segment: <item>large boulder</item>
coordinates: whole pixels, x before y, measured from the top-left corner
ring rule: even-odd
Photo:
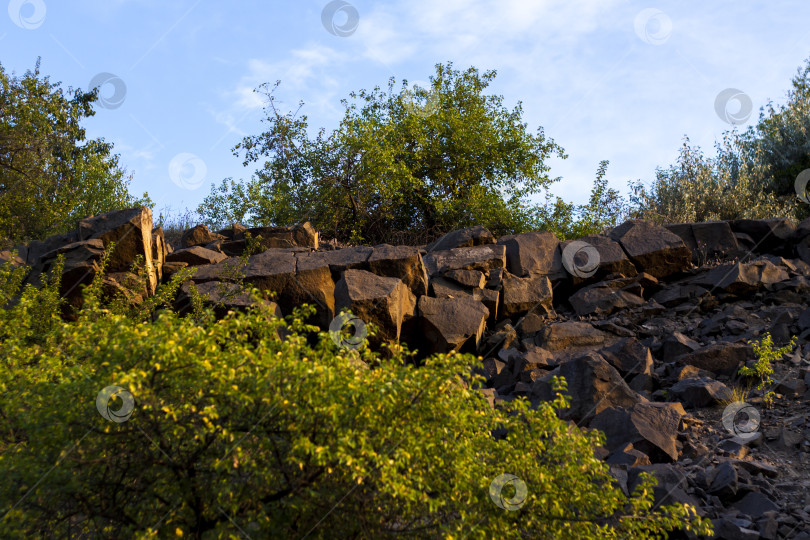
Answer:
[[[242,232],[234,232],[232,239],[222,243],[221,248],[224,253],[230,256],[237,256],[242,254],[247,246],[246,234],[255,239],[261,236],[260,247],[261,252],[268,249],[280,249],[298,247],[304,247],[317,250],[319,243],[319,234],[312,227],[308,221],[291,227],[257,227],[248,229]]]
[[[275,293],[274,300],[278,303],[285,314],[290,314],[294,308],[304,303],[312,305],[316,308],[316,323],[322,328],[327,328],[334,317],[334,282],[328,265],[309,260],[303,263],[296,260],[296,251],[287,249],[269,249],[244,261],[236,256],[216,264],[198,267],[192,278],[197,283],[212,281],[233,281],[242,277],[245,283],[264,291]]]
[[[417,248],[409,246],[393,246],[386,244],[382,244],[373,247],[373,251],[369,256],[367,261],[369,271],[381,276],[400,278],[416,297],[427,294],[428,280],[427,272],[421,254]]]
[[[363,270],[350,269],[345,271],[343,276],[335,285],[335,308],[338,312],[347,307],[354,315],[366,323],[373,322],[379,327],[379,339],[399,342],[403,323],[413,318],[416,305],[416,297],[398,277],[382,277]]]
[[[432,297],[437,298],[452,298],[469,297],[481,302],[489,311],[489,320],[496,321],[498,314],[500,292],[496,290],[466,287],[454,281],[440,277],[436,277],[430,280],[429,290]]]
[[[125,272],[130,270],[133,263],[137,257],[141,256],[147,270],[148,282],[148,293],[153,294],[158,282],[157,272],[153,263],[152,230],[152,210],[146,207],[141,207],[111,212],[98,216],[91,217],[81,220],[78,225],[78,241],[84,241],[94,239],[100,239],[106,249],[109,244],[115,243],[115,248],[108,262],[107,272]]]
[[[204,246],[218,240],[225,240],[227,236],[211,232],[206,225],[201,224],[185,231],[184,231],[180,239],[180,248],[188,248],[194,246]]]
[[[707,377],[689,377],[681,380],[669,389],[669,395],[680,401],[686,406],[696,408],[705,407],[719,403],[723,401],[730,400],[732,396],[731,390],[723,383]]]
[[[599,351],[604,358],[623,375],[627,376],[640,374],[651,375],[654,363],[650,349],[634,337],[627,337]]]
[[[739,343],[719,342],[682,355],[676,358],[677,363],[689,365],[717,374],[731,375],[737,372],[740,366],[753,356],[751,347],[745,344]]]
[[[175,303],[175,308],[182,314],[188,312],[192,306],[192,296],[191,289],[194,288],[201,298],[204,304],[213,307],[215,314],[219,317],[223,317],[228,311],[235,310],[243,311],[257,303],[245,288],[235,283],[212,281],[201,283],[196,283],[189,281],[182,285]],[[275,302],[268,300],[262,300],[264,304],[275,317],[282,318],[282,311]]]
[[[698,223],[672,224],[664,225],[668,230],[678,235],[690,249],[693,253],[692,263],[703,264],[708,260],[717,257],[723,258],[738,255],[742,253],[736,237],[728,221],[713,221]]]
[[[544,275],[555,281],[565,278],[567,274],[563,268],[559,240],[551,231],[533,231],[520,234],[504,236],[498,239],[498,244],[505,246],[507,263],[506,267],[510,273],[521,278],[532,275]]]
[[[681,333],[676,331],[662,340],[661,353],[662,359],[666,362],[674,361],[677,357],[699,350],[702,345]]]
[[[449,271],[466,269],[477,270],[487,273],[490,269],[506,267],[506,248],[502,245],[482,245],[439,251],[434,251],[424,256],[423,260],[429,277],[440,276]]]
[[[483,289],[487,282],[485,274],[478,270],[452,270],[445,273],[444,277],[454,281],[460,285],[474,289]]]
[[[506,271],[503,276],[500,313],[501,317],[512,317],[522,315],[536,307],[541,306],[550,312],[552,308],[552,292],[551,283],[548,277],[544,275],[535,275],[528,277],[517,277]]]
[[[446,353],[451,351],[472,352],[478,348],[485,328],[487,318],[489,314],[488,309],[480,302],[470,297],[448,298],[434,298],[427,296],[421,296],[418,301],[419,322],[427,350],[427,354],[438,353]]]
[[[719,257],[721,258],[734,256],[740,254],[741,250],[730,226],[727,221],[715,221],[690,224],[695,239],[697,250],[701,256],[705,256],[709,258]]]
[[[646,301],[641,297],[626,290],[620,289],[609,283],[601,282],[580,289],[568,298],[569,302],[577,314],[581,316],[594,314],[599,315],[607,315],[620,310],[645,305]]]
[[[710,271],[691,280],[692,283],[713,289],[719,289],[732,294],[748,294],[763,288],[770,289],[772,285],[789,279],[789,275],[783,267],[774,265],[770,260],[758,260],[748,263],[742,263],[726,264],[716,267]]]
[[[682,272],[688,269],[691,265],[692,253],[680,237],[661,226],[641,220],[630,220],[610,230],[609,237],[620,244],[638,270],[648,273],[658,279]]]
[[[479,225],[450,232],[440,238],[426,247],[428,252],[447,250],[456,248],[469,247],[495,243],[495,239],[491,232],[484,227]]]
[[[577,355],[604,347],[616,342],[619,338],[611,338],[609,334],[598,329],[589,323],[576,321],[569,321],[549,324],[538,331],[534,336],[534,344],[540,346],[553,353],[556,359],[570,359]]]
[[[205,248],[196,244],[195,246],[176,250],[166,256],[165,261],[171,263],[184,262],[189,266],[195,266],[215,264],[223,261],[228,258],[225,254]]]
[[[82,286],[90,284],[101,269],[101,260],[104,254],[104,243],[100,237],[88,240],[80,241],[61,246],[41,255],[38,259],[38,263],[33,267],[26,278],[26,282],[38,287],[43,287],[55,269],[55,264],[59,255],[64,255],[64,265],[60,277],[60,295],[66,300],[68,312],[72,308],[78,308],[83,304],[82,291]]]
[[[781,217],[766,219],[740,219],[731,221],[730,225],[732,232],[748,235],[754,242],[753,250],[758,253],[765,253],[782,254],[786,252],[791,240],[794,237],[797,227],[789,218]]]
[[[604,407],[600,410],[589,424],[590,428],[605,432],[607,449],[613,451],[621,448],[630,443],[637,449],[649,456],[654,461],[677,461],[678,455],[677,436],[681,418],[686,414],[680,404],[670,403],[657,403],[640,401],[632,405]]]
[[[570,396],[570,407],[562,413],[563,418],[575,420],[580,423],[588,422],[593,416],[610,407],[632,407],[644,399],[627,385],[617,370],[613,367],[598,353],[592,352],[588,354],[564,363],[559,367],[559,374],[567,381],[567,392]]]

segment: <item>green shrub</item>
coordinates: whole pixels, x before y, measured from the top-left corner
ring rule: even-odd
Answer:
[[[782,358],[786,354],[791,351],[796,344],[797,337],[793,336],[789,344],[776,350],[773,349],[773,340],[769,333],[765,333],[759,342],[752,340],[748,342],[752,347],[757,358],[753,366],[751,368],[744,366],[739,369],[739,374],[745,376],[759,379],[759,383],[757,389],[763,391],[763,401],[767,406],[771,406],[773,401],[774,392],[768,388],[774,382],[771,376],[774,371],[772,363]]]
[[[605,464],[594,457],[593,448],[605,440],[596,432],[583,433],[557,418],[556,411],[568,404],[563,394],[533,410],[522,398],[492,409],[483,395],[472,388],[481,381],[470,370],[477,360],[469,355],[436,355],[420,368],[409,363],[407,351],[396,350],[388,357],[337,348],[323,331],[314,345],[306,337],[317,329],[302,323],[313,309],[305,306],[282,322],[261,307],[215,320],[211,312],[184,319],[165,309],[136,313],[115,312],[89,297],[76,323],[54,318],[37,344],[17,329],[30,326],[37,294],[28,288],[20,302],[3,314],[0,347],[0,524],[6,537],[77,536],[235,538],[240,537],[379,538],[383,536],[433,538],[650,538],[663,531],[684,527],[705,532],[710,525],[686,505],[652,509],[652,476],[628,499],[613,483]],[[488,494],[494,479],[504,473],[514,474],[528,487],[521,509],[511,512],[495,505]],[[2,291],[13,289],[14,273],[4,266]],[[501,494],[508,499],[524,496],[507,486]],[[286,325],[290,333],[282,341],[276,330]],[[43,302],[57,312],[57,301],[49,296]],[[98,295],[91,284],[86,295]]]
[[[690,146],[688,136],[681,149],[677,164],[665,169],[657,168],[655,180],[649,188],[638,182],[631,182],[633,210],[634,216],[658,223],[688,223],[746,218],[755,219],[792,215],[796,207],[795,194],[790,200],[780,199],[765,189],[767,183],[761,166],[746,155],[747,150],[742,144],[738,134],[732,132],[724,135],[723,142],[716,145],[716,158],[706,158],[699,147]]]

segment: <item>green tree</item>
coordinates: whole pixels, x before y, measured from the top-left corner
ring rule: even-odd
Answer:
[[[767,192],[783,200],[796,201],[795,180],[801,171],[810,168],[810,58],[803,67],[798,68],[797,73],[792,80],[792,88],[788,91],[786,104],[776,105],[770,100],[761,111],[758,123],[747,130],[744,136],[750,152],[762,166],[762,175],[768,179],[764,186]],[[793,215],[799,220],[810,216],[810,205],[798,204]]]
[[[795,191],[795,180],[799,173],[810,166],[810,58],[794,78],[785,104],[776,106],[771,100],[761,111],[757,124],[742,132],[735,130],[724,132],[722,141],[715,143],[715,157],[705,157],[699,147],[691,146],[687,137],[682,147],[676,164],[656,170],[656,178],[648,188],[640,182],[631,183],[633,210],[634,215],[659,222],[693,222],[745,218],[791,217],[797,220],[810,216],[810,205],[800,202]]]
[[[217,320],[207,311],[184,319],[167,310],[137,315],[111,310],[89,296],[76,323],[50,317],[43,336],[17,330],[41,319],[43,305],[59,301],[27,285],[19,301],[0,318],[0,525],[6,538],[63,537],[322,538],[660,538],[664,531],[684,528],[705,534],[711,523],[697,518],[688,504],[653,508],[652,477],[645,475],[635,492],[627,497],[614,482],[605,463],[594,457],[594,445],[605,443],[603,434],[576,429],[558,418],[557,411],[567,406],[564,382],[558,382],[558,398],[532,409],[524,398],[492,407],[475,387],[481,380],[470,373],[477,360],[469,355],[435,355],[420,368],[408,362],[404,350],[382,358],[364,348],[361,352],[337,349],[324,331],[315,345],[306,336],[315,329],[304,324],[305,306],[283,323],[262,306]],[[0,292],[4,306],[21,282],[18,272],[7,265],[0,267]],[[493,481],[506,472],[525,482],[525,491]],[[500,486],[511,511],[493,504],[491,490]],[[97,282],[86,290],[88,296],[101,294]],[[282,324],[290,330],[282,340],[276,332]]]
[[[142,200],[135,200],[127,191],[131,179],[119,165],[119,156],[112,154],[112,145],[101,138],[87,140],[80,121],[95,114],[91,105],[97,100],[98,89],[88,92],[68,88],[67,96],[58,83],[51,83],[48,77],[40,77],[40,60],[22,77],[8,75],[0,64],[0,240],[18,242],[42,238],[75,227],[75,221],[87,216],[117,209],[150,203],[146,194]]]
[[[338,128],[328,134],[323,127],[313,139],[307,133],[307,117],[291,113],[282,114],[275,106],[273,90],[264,85],[268,130],[259,135],[246,137],[233,151],[243,157],[245,166],[258,161],[261,165],[248,183],[227,179],[208,196],[197,212],[215,224],[245,215],[260,224],[289,224],[307,219],[324,233],[344,240],[353,239],[373,243],[391,240],[392,232],[407,231],[424,240],[456,228],[481,224],[498,235],[532,229],[531,209],[525,200],[555,181],[548,176],[547,158],[554,154],[565,158],[564,151],[539,128],[535,135],[528,132],[522,120],[522,106],[519,102],[511,112],[503,106],[503,97],[484,94],[497,72],[480,73],[473,67],[462,73],[450,64],[436,64],[436,75],[430,77],[430,88],[410,87],[405,79],[399,91],[395,91],[395,78],[390,78],[387,93],[379,88],[350,93],[351,101],[341,100],[346,112]]]

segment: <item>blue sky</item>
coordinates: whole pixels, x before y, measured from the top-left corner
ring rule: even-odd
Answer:
[[[6,70],[22,74],[42,56],[42,72],[67,88],[101,84],[104,105],[86,124],[88,135],[112,141],[123,165],[134,175],[131,192],[148,191],[159,209],[193,209],[224,177],[247,178],[251,173],[230,150],[244,136],[262,131],[263,101],[252,90],[263,82],[283,81],[276,93],[283,109],[295,109],[301,99],[311,127],[333,129],[342,117],[341,101],[350,91],[386,85],[390,76],[425,85],[436,63],[452,61],[457,69],[498,70],[490,91],[504,96],[508,109],[522,100],[527,127],[533,132],[540,126],[568,152],[568,160],[551,159],[552,176],[562,176],[551,192],[575,203],[586,203],[600,159],[610,160],[609,185],[626,193],[628,180],[652,181],[656,167],[674,163],[685,134],[709,153],[732,119],[742,127],[755,123],[760,108],[769,98],[782,103],[796,69],[810,56],[810,4],[807,0],[753,1],[502,0],[498,1],[420,0],[377,2],[355,0],[332,3],[322,0],[276,1],[148,0],[10,0],[7,17],[0,12],[0,61]],[[718,95],[731,97],[717,110]]]

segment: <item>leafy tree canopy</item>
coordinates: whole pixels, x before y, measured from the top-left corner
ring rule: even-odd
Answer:
[[[9,75],[0,64],[0,240],[18,242],[41,238],[73,228],[77,219],[111,210],[151,203],[145,193],[142,200],[135,200],[127,191],[131,179],[119,165],[119,156],[112,154],[113,146],[102,138],[87,140],[80,121],[95,114],[92,105],[97,99],[98,89],[88,92],[69,88],[65,94],[58,83],[51,83],[48,77],[40,77],[40,60],[34,70],[21,77]]]
[[[395,233],[409,231],[412,237],[424,240],[453,229],[473,225],[484,225],[497,234],[520,232],[535,226],[527,199],[556,181],[548,176],[547,158],[555,154],[565,159],[564,151],[539,128],[533,135],[522,120],[522,107],[519,102],[511,112],[503,106],[503,97],[484,94],[497,72],[480,73],[473,67],[461,73],[450,64],[436,64],[436,75],[430,77],[430,88],[410,87],[405,79],[397,92],[394,77],[389,80],[387,93],[379,88],[349,94],[352,101],[342,100],[346,113],[338,128],[328,134],[323,127],[313,139],[307,135],[307,116],[280,112],[275,106],[271,88],[262,87],[268,99],[267,132],[246,138],[234,148],[234,153],[243,157],[245,166],[255,162],[261,165],[249,182],[235,182],[229,178],[213,191],[197,211],[211,222],[241,221],[248,217],[261,224],[288,224],[307,219],[326,234],[341,239],[374,243],[393,240]]]

